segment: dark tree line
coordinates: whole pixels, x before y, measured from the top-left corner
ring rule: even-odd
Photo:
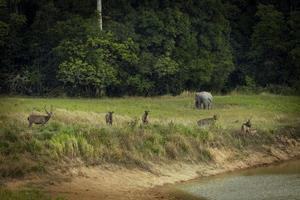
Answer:
[[[237,88],[255,89],[261,87],[278,88],[287,88],[300,92],[300,2],[296,0],[182,0],[102,0],[103,32],[98,28],[97,0],[0,0],[0,63],[1,93],[36,95],[53,95],[66,94],[72,96],[101,96],[178,94],[184,90],[200,90],[227,91]]]

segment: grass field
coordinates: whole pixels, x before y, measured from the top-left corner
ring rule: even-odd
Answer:
[[[195,110],[194,105],[194,95],[188,93],[175,97],[168,96],[149,98],[136,97],[97,99],[45,98],[7,97],[0,97],[0,177],[17,177],[32,172],[43,173],[47,171],[47,166],[60,165],[71,165],[78,162],[91,165],[107,162],[148,169],[147,161],[156,162],[163,162],[171,160],[201,162],[208,162],[212,159],[208,149],[213,147],[242,149],[273,142],[278,134],[284,134],[290,137],[299,137],[300,111],[300,97],[290,96],[279,96],[266,94],[248,96],[244,95],[218,96],[214,98],[213,110]],[[44,113],[43,108],[46,104],[49,110],[52,104],[54,115],[45,126],[34,125],[29,129],[27,118],[30,113]],[[196,125],[196,121],[202,118],[210,117],[215,114],[219,115],[219,119],[215,125],[206,129],[201,129]],[[241,135],[239,131],[242,123],[248,118],[252,119],[253,126],[257,131],[255,135]],[[113,127],[106,127],[104,117],[107,111],[115,111]],[[144,110],[150,110],[150,124],[145,126],[139,122]]]
[[[104,116],[107,111],[115,111],[116,126],[122,126],[124,122],[127,122],[136,118],[140,118],[144,110],[150,110],[150,117],[152,122],[166,123],[173,122],[185,125],[193,126],[197,120],[206,117],[210,117],[214,114],[219,114],[221,126],[233,128],[241,126],[239,124],[233,124],[237,120],[241,122],[251,117],[256,126],[262,128],[274,128],[278,126],[290,125],[298,123],[300,112],[300,97],[265,95],[248,96],[244,95],[228,96],[219,96],[215,97],[214,110],[198,110],[194,109],[194,100],[193,95],[183,95],[185,96],[173,97],[168,96],[153,98],[132,98],[100,99],[85,99],[33,98],[9,98],[1,97],[0,107],[1,117],[8,116],[13,118],[22,124],[27,124],[27,116],[34,111],[44,113],[43,107],[53,105],[54,109],[54,116],[52,121],[74,124],[104,125]]]

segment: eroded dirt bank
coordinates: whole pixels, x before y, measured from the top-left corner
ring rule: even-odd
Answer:
[[[152,164],[151,172],[135,169],[130,169],[114,165],[107,164],[95,167],[76,167],[64,172],[56,170],[49,175],[39,176],[31,176],[21,180],[10,180],[5,183],[8,187],[12,189],[28,187],[34,187],[50,193],[54,196],[62,196],[68,199],[76,200],[87,199],[95,200],[102,199],[114,200],[121,199],[140,199],[144,200],[157,199],[177,199],[171,195],[165,187],[161,187],[162,185],[175,183],[181,181],[185,181],[199,177],[214,175],[230,171],[269,164],[276,162],[281,162],[287,160],[300,158],[300,140],[294,140],[284,139],[275,145],[262,147],[249,150],[240,151],[236,150],[211,148],[210,151],[214,158],[214,162],[206,163],[180,163],[178,162],[158,164]]]

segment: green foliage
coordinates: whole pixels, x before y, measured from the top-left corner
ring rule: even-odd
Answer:
[[[289,81],[291,84],[298,92],[299,94],[300,88],[300,82],[298,77],[300,76],[300,27],[299,22],[300,24],[300,13],[299,11],[295,11],[291,13],[289,21],[290,31],[290,36],[291,40],[289,41],[289,45],[290,47],[288,55],[289,75]]]
[[[254,72],[257,81],[260,85],[265,86],[269,83],[270,84],[281,83],[287,82],[286,69],[283,65],[285,65],[284,60],[286,53],[286,42],[284,39],[287,28],[285,24],[284,17],[283,13],[279,11],[272,5],[266,5],[260,4],[257,11],[256,15],[259,19],[259,21],[254,27],[254,31],[251,38],[252,42],[252,47],[251,56],[253,59],[254,68],[255,68]]]
[[[248,88],[246,77],[252,77],[257,87],[266,87],[270,85],[283,85],[300,91],[300,83],[298,79],[300,73],[299,23],[298,3],[292,3],[268,0],[256,2],[245,0],[241,1],[231,0],[226,1],[214,0],[192,0],[187,2],[173,1],[126,1],[114,0],[103,3],[103,31],[99,31],[95,1],[90,0],[86,1],[14,1],[2,0],[0,6],[0,80],[0,93],[7,93],[33,95],[59,95],[100,97],[105,96],[179,94],[185,90],[211,90],[219,92],[225,92],[235,88]]]
[[[252,46],[260,51],[260,53],[263,53],[264,49],[262,48],[272,49],[277,50],[275,49],[280,49],[285,48],[279,45],[282,45],[282,35],[285,30],[284,23],[284,18],[283,14],[279,11],[272,5],[266,5],[260,4],[257,11],[256,16],[259,17],[260,22],[255,25],[254,30],[252,37]]]
[[[109,94],[108,87],[118,87],[122,82],[121,76],[124,76],[128,71],[121,66],[124,65],[130,67],[137,62],[137,57],[131,49],[132,42],[130,39],[122,43],[117,42],[111,33],[102,37],[90,37],[83,43],[76,44],[76,42],[66,41],[61,42],[59,46],[56,49],[57,54],[60,56],[63,62],[59,66],[58,74],[59,80],[63,82],[65,86],[71,94],[80,93],[77,95],[98,96]]]
[[[50,195],[47,195],[35,190],[24,190],[18,191],[20,190],[14,191],[4,188],[0,187],[0,199],[3,200],[61,200],[65,199],[60,197],[52,198],[51,199]]]

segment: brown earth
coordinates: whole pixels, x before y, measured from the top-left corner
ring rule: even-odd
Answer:
[[[138,169],[130,169],[116,165],[106,164],[94,167],[74,167],[66,171],[56,170],[51,174],[40,176],[33,176],[27,177],[21,180],[9,180],[4,183],[11,189],[15,189],[27,187],[40,189],[55,196],[62,196],[71,200],[83,200],[81,199],[94,200],[104,199],[111,200],[128,200],[139,199],[143,200],[158,199],[178,199],[178,197],[173,196],[166,185],[198,178],[204,176],[210,176],[235,170],[264,165],[268,165],[272,163],[285,161],[287,160],[300,158],[300,140],[287,139],[283,139],[278,144],[271,146],[264,146],[255,150],[249,150],[241,152],[234,150],[211,148],[210,151],[214,158],[214,162],[206,163],[182,163],[178,162],[158,164],[151,163],[151,172],[145,171]]]

